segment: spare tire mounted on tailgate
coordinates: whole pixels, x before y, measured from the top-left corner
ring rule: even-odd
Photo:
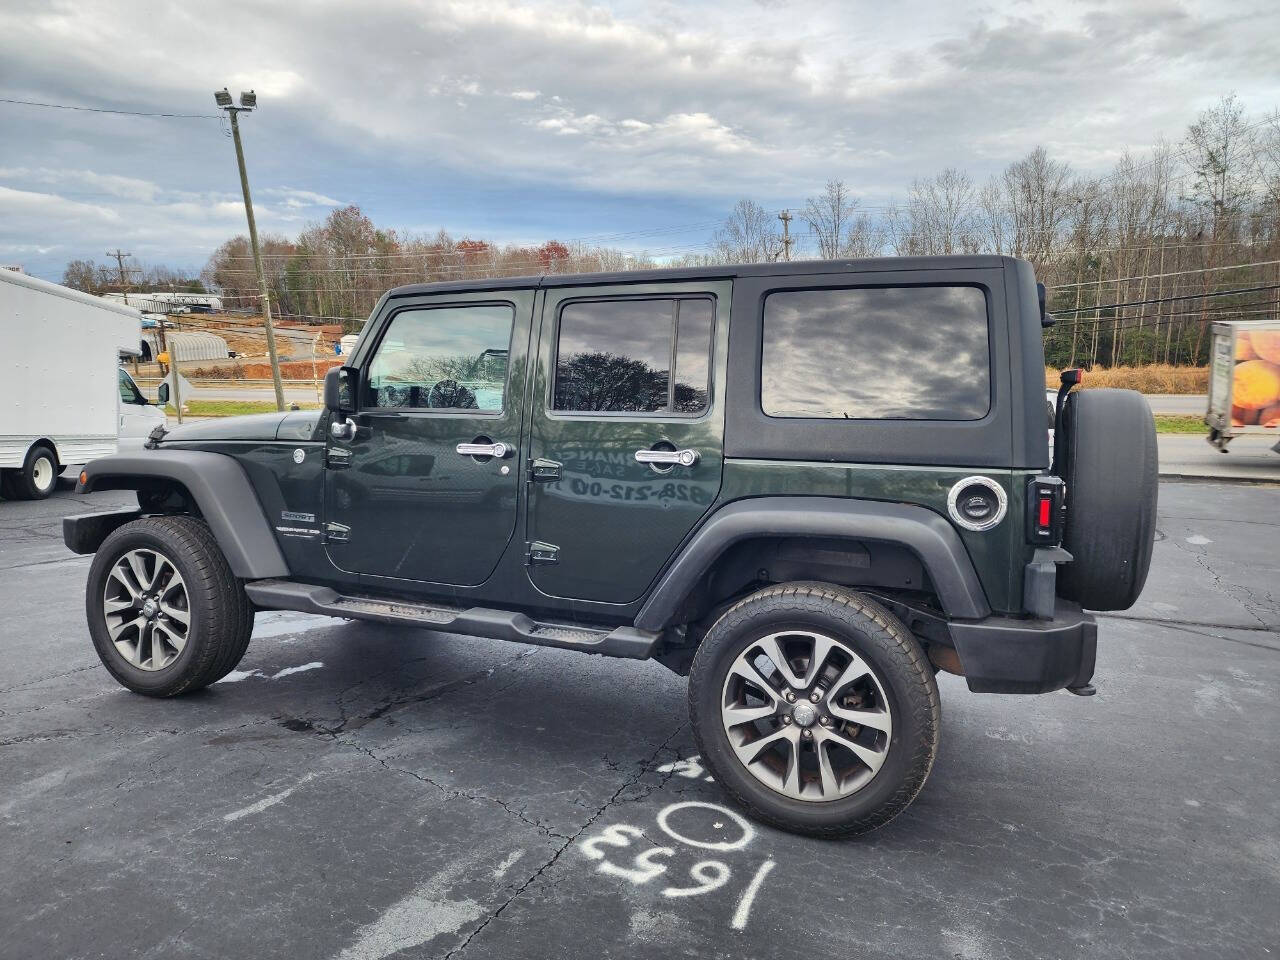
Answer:
[[[1145,399],[1134,390],[1092,389],[1070,393],[1063,412],[1063,428],[1055,438],[1055,468],[1065,481],[1067,506],[1063,545],[1074,558],[1059,569],[1058,595],[1094,610],[1120,610],[1130,608],[1141,592],[1150,566],[1155,529],[1158,459],[1154,421]]]

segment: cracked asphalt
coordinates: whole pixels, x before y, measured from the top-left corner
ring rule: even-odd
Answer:
[[[97,663],[84,626],[83,587],[89,563],[60,544],[59,517],[129,502],[127,493],[78,498],[63,490],[44,504],[0,503],[0,954],[6,958],[763,957],[802,955],[809,958],[1266,957],[1280,950],[1280,492],[1275,486],[1162,483],[1154,569],[1136,608],[1101,620],[1096,698],[969,695],[960,679],[942,676],[943,732],[939,759],[918,802],[888,827],[864,839],[835,843],[798,838],[741,820],[699,766],[687,722],[684,683],[659,665],[289,614],[260,614],[247,656],[233,676],[198,695],[158,702],[124,692]]]

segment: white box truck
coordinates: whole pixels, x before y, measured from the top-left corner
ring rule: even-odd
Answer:
[[[1209,428],[1209,442],[1225,453],[1231,440],[1238,436],[1264,436],[1278,439],[1273,449],[1280,454],[1280,321],[1233,321],[1215,323],[1212,327],[1212,343],[1208,407],[1204,420]]]
[[[116,452],[121,435],[141,440],[152,427],[164,421],[162,410],[147,401],[119,363],[121,353],[136,354],[139,348],[141,315],[137,310],[22,274],[0,270],[0,452],[0,495],[8,499],[40,499],[52,493],[61,469]]]

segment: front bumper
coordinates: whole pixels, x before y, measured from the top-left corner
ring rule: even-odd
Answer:
[[[142,510],[135,508],[98,513],[64,517],[62,523],[64,542],[69,549],[78,554],[93,554],[107,537],[119,527],[140,517]]]
[[[1025,619],[990,617],[977,621],[950,621],[949,630],[970,690],[976,692],[1037,694],[1067,688],[1080,690],[1088,686],[1095,668],[1097,627],[1094,618],[1073,603],[1057,598],[1052,619]]]

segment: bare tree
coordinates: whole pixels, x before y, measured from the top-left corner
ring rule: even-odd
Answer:
[[[850,194],[842,179],[828,180],[821,196],[807,198],[802,216],[817,240],[820,258],[825,259],[834,259],[845,254],[851,223],[859,201]]]
[[[913,180],[909,199],[905,211],[896,211],[891,218],[895,249],[901,255],[945,255],[977,252],[981,245],[977,223],[974,213],[975,190],[971,179],[967,174],[954,168],[947,168],[935,177]]]
[[[1280,111],[1273,111],[1267,121],[1267,125],[1258,138],[1258,170],[1263,190],[1273,208],[1280,208]]]
[[[1012,233],[1012,252],[1014,256],[1025,257],[1037,265],[1047,262],[1056,248],[1063,227],[1074,204],[1074,198],[1071,194],[1071,171],[1068,164],[1051,159],[1044,147],[1036,147],[1028,156],[1009,165],[1002,177],[1009,210]]]
[[[839,254],[844,258],[859,259],[876,257],[882,254],[885,243],[885,230],[875,223],[869,214],[862,212],[852,218],[845,234],[845,241]]]
[[[62,282],[65,286],[88,293],[95,294],[99,292],[98,275],[98,267],[94,261],[77,259],[69,262],[64,271]]]
[[[979,194],[976,216],[977,227],[983,236],[985,248],[992,253],[1003,255],[1008,251],[1010,234],[1008,211],[1002,180],[992,176]]]
[[[1257,168],[1258,142],[1251,126],[1245,122],[1244,107],[1233,94],[1221,99],[1218,104],[1203,111],[1187,131],[1185,145],[1191,169],[1192,185],[1187,199],[1204,210],[1211,218],[1213,238],[1218,239],[1223,230],[1231,229],[1231,220],[1237,216],[1252,194]]]
[[[774,230],[774,218],[760,205],[749,199],[742,199],[737,202],[729,216],[714,236],[712,244],[722,261],[730,263],[754,263],[775,260],[780,253],[780,238]]]

